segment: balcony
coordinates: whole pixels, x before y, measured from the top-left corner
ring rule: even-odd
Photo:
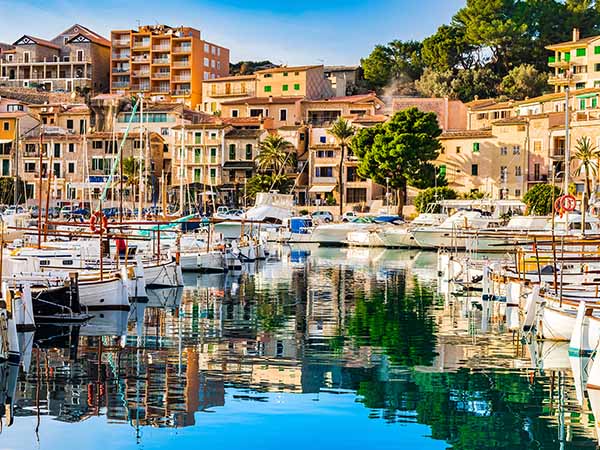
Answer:
[[[136,41],[134,40],[132,47],[134,49],[142,49],[149,48],[150,46],[150,41],[148,38],[147,40],[145,39],[146,40]]]
[[[174,76],[173,75],[172,81],[177,82],[190,82],[191,80],[191,73],[190,75]]]
[[[212,89],[206,94],[209,96],[214,98],[236,96],[254,96],[256,90],[249,88],[233,87],[229,89],[225,88],[219,89]]]
[[[578,82],[584,82],[587,76],[587,73],[582,73],[578,74],[568,73],[564,73],[556,74],[549,77],[548,83],[554,85],[570,85],[574,84]]]
[[[131,70],[127,67],[128,68],[122,67],[113,67],[112,69],[112,73],[123,74],[129,73],[130,71]]]
[[[152,74],[152,78],[161,79],[169,79],[170,75],[171,75],[170,72],[155,72]]]
[[[170,58],[154,58],[151,62],[155,65],[169,65],[170,63]]]
[[[182,54],[191,53],[191,45],[186,45],[188,46],[182,45],[180,46],[174,47],[172,51],[173,53]]]
[[[152,88],[152,92],[162,94],[166,94],[170,93],[170,86],[156,86]]]
[[[550,158],[552,159],[563,160],[565,156],[565,148],[563,147],[557,147],[559,148],[555,148],[550,151]]]
[[[129,82],[124,82],[120,81],[122,82],[113,82],[112,84],[112,88],[129,88]]]
[[[150,85],[145,85],[133,84],[130,89],[134,91],[141,92],[145,92],[150,91]]]
[[[115,47],[129,47],[130,45],[130,40],[128,39],[117,39],[112,41],[112,46]]]
[[[150,71],[148,70],[137,70],[139,71],[134,71],[132,72],[132,76],[137,77],[142,77],[146,78],[150,76]]]
[[[164,44],[160,45],[154,45],[152,46],[152,50],[155,52],[166,52],[170,51],[170,45],[166,44],[167,45]]]
[[[132,58],[132,62],[135,63],[149,63],[150,61],[150,59],[148,55],[141,55],[139,56],[135,56]]]
[[[173,67],[180,68],[188,68],[189,66],[189,61],[187,60],[183,60],[185,61],[176,61],[173,63]]]
[[[173,94],[173,95],[178,96],[189,96],[191,92],[191,90],[189,89],[176,89]]]

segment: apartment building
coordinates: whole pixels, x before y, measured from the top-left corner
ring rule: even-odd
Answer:
[[[47,40],[30,35],[24,35],[14,42],[11,49],[3,50],[0,56],[0,85],[15,87],[36,87],[51,91],[65,91],[69,92],[86,88],[94,92],[106,92],[109,88],[109,80],[110,42],[102,36],[83,26],[75,24],[52,39]]]
[[[156,101],[173,101],[182,103],[192,109],[202,102],[202,81],[225,76],[229,74],[229,49],[203,40],[199,30],[189,27],[179,27],[175,28],[165,25],[140,26],[137,30],[117,30],[111,32],[110,85],[111,92],[123,95],[142,93],[149,99]]]
[[[475,130],[479,130],[490,129],[495,121],[511,118],[517,115],[514,102],[510,101],[498,101],[494,99],[476,99],[466,104],[466,127],[462,129]],[[441,126],[443,130],[451,129]]]
[[[448,130],[463,129],[467,128],[467,106],[461,100],[453,100],[446,98],[422,98],[414,97],[395,96],[385,99],[387,111],[392,115],[399,111],[409,108],[415,107],[424,112],[431,112],[435,113],[441,130]]]
[[[596,87],[600,87],[600,35],[581,38],[579,29],[574,28],[571,41],[564,42],[547,46],[546,48],[555,54],[548,58],[548,66],[554,70],[554,74],[549,78],[549,83],[554,87],[556,92],[564,91],[566,87],[573,88],[577,90],[582,89]]]
[[[0,102],[0,176],[2,177],[18,175],[16,163],[18,162],[18,150],[22,140],[25,136],[33,131],[39,126],[39,122],[30,114],[22,110],[12,110],[10,102],[5,103],[3,98]]]
[[[278,128],[282,126],[296,125],[302,123],[302,113],[303,97],[289,96],[255,97],[237,100],[227,101],[221,103],[221,116],[225,118],[269,118],[272,122],[272,128]]]

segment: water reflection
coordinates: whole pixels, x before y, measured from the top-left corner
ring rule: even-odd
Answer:
[[[594,422],[582,382],[589,362],[569,358],[567,347],[534,342],[525,347],[506,330],[500,304],[481,305],[467,297],[437,295],[435,254],[405,251],[306,248],[279,249],[278,260],[248,266],[239,274],[186,275],[184,289],[165,289],[153,292],[148,303],[136,305],[129,313],[102,311],[86,326],[41,327],[27,337],[31,343],[20,374],[0,367],[0,397],[6,405],[14,404],[14,425],[1,431],[0,448],[81,448],[81,441],[63,437],[75,432],[92,448],[104,448],[109,438],[111,448],[197,448],[199,438],[210,448],[228,448],[239,440],[240,445],[279,448],[284,439],[290,449],[314,445],[315,435],[334,448],[407,448],[411,447],[472,449],[513,448],[573,448],[596,445]]]

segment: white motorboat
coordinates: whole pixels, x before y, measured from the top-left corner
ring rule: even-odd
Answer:
[[[378,233],[380,239],[386,248],[414,248],[419,247],[416,243],[413,236],[412,231],[417,228],[424,228],[437,226],[447,219],[448,215],[444,213],[420,213],[413,221],[408,224],[387,226],[383,227]]]
[[[347,245],[348,233],[367,230],[373,227],[374,223],[373,221],[363,218],[359,218],[349,222],[321,224],[315,227],[312,233],[311,242],[317,243],[322,246],[343,246]]]

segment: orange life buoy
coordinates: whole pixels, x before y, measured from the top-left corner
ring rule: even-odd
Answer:
[[[561,197],[561,206],[563,210],[570,212],[574,211],[576,207],[576,198],[572,195],[568,194],[570,195],[565,195]]]
[[[107,232],[108,221],[106,217],[101,211],[96,211],[91,215],[90,220],[90,229],[93,233],[97,233],[99,234]]]

